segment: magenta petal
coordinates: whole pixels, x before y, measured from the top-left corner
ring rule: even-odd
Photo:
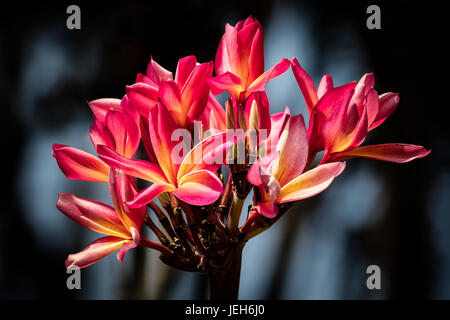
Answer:
[[[247,89],[248,92],[253,92],[261,90],[263,90],[266,85],[270,79],[277,77],[282,74],[289,68],[291,64],[289,60],[283,58],[283,59],[279,61],[276,65],[262,74],[255,80],[253,82]]]
[[[130,241],[119,237],[108,236],[99,239],[93,242],[82,250],[82,251],[74,254],[70,254],[65,262],[65,265],[68,269],[72,267],[84,268],[89,266],[93,264],[102,259],[114,251],[122,247],[123,244],[128,241]]]
[[[63,145],[53,144],[53,155],[56,159],[59,166],[68,179],[72,179],[88,181],[107,182],[108,178],[109,167],[103,162],[94,156],[84,151]]]
[[[172,185],[167,183],[155,183],[138,193],[133,200],[127,202],[127,205],[131,208],[137,208],[145,206],[152,201],[163,192],[172,191],[176,188]]]
[[[98,121],[104,122],[105,117],[109,110],[120,110],[121,108],[120,103],[121,105],[121,101],[120,99],[110,98],[101,98],[103,99],[99,99],[88,102],[88,104],[94,115],[95,119],[100,120]]]
[[[197,62],[196,57],[193,55],[182,58],[178,62],[175,78],[175,81],[181,89],[184,85],[185,85],[186,81],[189,77],[196,66]]]
[[[325,74],[322,78],[320,82],[318,87],[317,92],[318,99],[322,98],[323,95],[327,92],[333,88],[333,82],[332,78],[329,74]]]
[[[211,90],[214,95],[219,95],[225,90],[229,92],[232,97],[237,100],[242,89],[243,89],[243,85],[242,81],[239,77],[234,74],[230,72],[226,72],[215,77],[211,77],[207,80]]]
[[[134,228],[130,228],[130,231],[132,235],[132,240],[133,241],[124,243],[121,248],[117,253],[117,259],[121,262],[123,262],[124,257],[128,250],[132,249],[138,246],[140,242],[140,233]]]
[[[179,187],[173,191],[173,194],[183,201],[192,205],[207,205],[217,200],[223,191],[223,186],[221,181],[215,174],[205,170],[198,170],[200,171],[195,171],[183,176],[179,181]]]
[[[382,94],[379,98],[379,109],[377,115],[375,119],[370,126],[369,130],[372,130],[380,125],[385,121],[387,117],[393,113],[396,109],[399,103],[400,99],[398,94],[396,93],[389,92],[389,93]]]
[[[423,146],[395,143],[384,144],[365,146],[353,149],[347,152],[338,153],[332,156],[333,160],[342,160],[356,157],[367,158],[384,161],[399,163],[403,163],[427,156],[432,150],[426,150]]]
[[[155,106],[158,100],[158,87],[154,87],[149,85],[145,83],[140,82],[134,84],[131,86],[127,86],[126,89],[127,95],[130,105],[138,111],[144,118],[148,118],[149,113]]]
[[[311,114],[313,109],[317,103],[318,99],[317,93],[312,79],[309,75],[300,65],[297,59],[293,58],[291,61],[293,73],[303,95],[306,103],[307,109],[309,114]]]

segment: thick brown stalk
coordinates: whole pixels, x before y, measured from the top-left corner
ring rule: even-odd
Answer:
[[[216,268],[211,268],[208,272],[210,280],[210,298],[213,300],[235,300],[238,298],[240,278],[242,255],[244,245],[243,243],[232,248],[224,261],[226,262],[223,266]]]

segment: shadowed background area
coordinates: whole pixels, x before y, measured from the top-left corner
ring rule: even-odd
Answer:
[[[83,197],[111,203],[106,185],[65,179],[51,155],[52,143],[67,144],[93,153],[88,133],[92,118],[86,101],[104,97],[122,98],[126,86],[133,83],[138,72],[144,72],[151,56],[165,68],[174,71],[179,58],[193,54],[202,62],[213,60],[226,23],[234,24],[252,14],[262,23],[265,33],[265,53],[266,69],[282,58],[297,58],[317,84],[323,73],[331,73],[337,86],[358,79],[366,72],[375,72],[377,92],[399,92],[401,101],[398,109],[383,125],[369,135],[366,144],[397,142],[417,144],[434,149],[429,157],[402,165],[358,159],[348,161],[346,170],[323,194],[299,203],[271,229],[249,242],[244,251],[240,296],[244,299],[331,299],[450,298],[450,199],[450,181],[448,119],[443,112],[448,105],[439,103],[438,97],[446,92],[439,89],[436,43],[431,36],[441,30],[438,6],[417,7],[406,1],[387,2],[347,1],[343,3],[320,1],[228,1],[220,3],[199,0],[180,4],[167,1],[77,2],[81,9],[81,30],[68,30],[66,8],[73,3],[12,5],[0,18],[0,81],[2,152],[2,206],[0,220],[0,299],[64,298],[95,299],[135,298],[140,299],[203,299],[208,297],[207,277],[172,270],[161,263],[156,253],[145,249],[136,249],[129,252],[121,265],[113,255],[82,271],[82,290],[67,290],[64,263],[67,254],[79,251],[96,237],[95,233],[76,224],[56,210],[57,192],[69,192]],[[272,112],[280,112],[287,104],[293,113],[306,113],[305,104],[291,71],[271,81],[267,89]],[[368,290],[366,268],[373,264],[379,265],[382,273],[382,290]],[[381,7],[381,30],[368,30],[366,8],[374,2]]]

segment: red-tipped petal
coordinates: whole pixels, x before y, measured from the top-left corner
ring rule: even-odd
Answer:
[[[173,194],[183,201],[189,204],[201,206],[210,204],[218,199],[223,191],[223,186],[221,181],[215,174],[205,170],[198,170],[200,171],[195,171],[183,176],[178,182],[178,188],[172,192]]]
[[[140,230],[144,221],[146,210],[145,206],[133,209],[127,206],[126,203],[135,197],[137,193],[137,188],[133,178],[119,170],[110,170],[110,176],[109,187],[111,196],[114,206],[116,212],[123,225],[129,230],[133,228]]]
[[[65,262],[65,265],[68,269],[72,267],[84,268],[89,266],[95,263],[121,247],[125,243],[131,241],[119,237],[107,236],[99,239],[93,242],[82,250],[82,251],[74,254],[70,254]]]
[[[236,73],[242,78],[245,85],[249,85],[259,76],[264,72],[263,34],[261,24],[256,20],[254,20],[249,23],[241,25],[243,26],[238,28],[239,22],[236,28],[238,31],[237,36],[238,40],[237,44],[238,54],[234,56],[240,59],[240,72]],[[230,47],[230,43],[228,43],[228,47]]]
[[[147,118],[150,111],[155,107],[158,100],[158,87],[151,86],[145,83],[140,82],[134,84],[131,86],[127,86],[126,89],[127,95],[130,105],[138,111],[143,117]]]
[[[257,27],[256,31],[253,36],[253,41],[252,39],[248,63],[249,67],[249,79],[248,77],[249,84],[258,78],[264,71],[264,34],[261,25],[257,21]]]
[[[400,99],[398,94],[397,93],[387,92],[389,93],[382,94],[379,98],[379,109],[377,115],[375,119],[372,123],[369,128],[369,130],[372,130],[380,125],[385,121],[387,117],[393,113],[396,109],[399,103]]]
[[[261,194],[261,202],[257,203],[256,207],[259,213],[264,216],[270,218],[274,218],[278,212],[276,205],[276,200],[280,194],[281,188],[279,181],[271,174],[272,168],[279,160],[279,152],[272,152],[272,153],[257,160],[250,169],[247,175],[247,180],[252,184],[258,188]]]
[[[106,163],[112,167],[121,170],[125,173],[129,175],[153,182],[168,182],[164,174],[158,166],[152,163],[146,161],[140,160],[134,160],[123,157],[119,155],[108,147],[100,145],[98,148],[98,153],[100,158]]]
[[[195,56],[191,55],[183,58],[178,61],[178,63],[175,77],[175,81],[181,89],[185,85],[186,81],[190,76],[197,64],[197,60]]]
[[[280,113],[274,114],[270,116],[271,124],[271,129],[270,134],[265,144],[266,148],[266,153],[269,153],[276,148],[281,134],[283,131],[290,117],[290,110],[286,105],[285,111]]]
[[[182,127],[185,126],[188,109],[188,105],[183,105],[181,95],[180,89],[175,81],[166,81],[161,84],[159,91],[160,100],[170,113],[175,121]]]
[[[87,152],[74,148],[63,145],[53,144],[53,155],[56,159],[59,166],[67,178],[71,179],[88,181],[103,182],[108,182],[108,175],[109,167],[103,162]]]
[[[379,102],[378,93],[373,89],[371,89],[368,93],[366,98],[365,107],[367,109],[368,127],[370,128],[373,123],[375,120],[379,112]]]
[[[213,67],[213,62],[205,63],[196,66],[187,80],[181,91],[182,99],[183,104],[187,105],[188,109],[187,114],[188,119],[191,121],[197,120],[198,118],[204,111],[208,101],[209,91],[209,86],[207,80],[212,75]]]
[[[219,95],[225,90],[229,92],[232,97],[237,100],[241,91],[243,91],[243,83],[241,79],[234,74],[230,72],[226,72],[215,77],[211,77],[207,80],[211,90],[214,95]]]
[[[155,61],[154,61],[152,57],[151,60],[147,68],[147,77],[148,77],[154,82],[158,84],[162,82],[163,81],[172,80],[173,76],[171,72],[167,70],[162,67]]]
[[[291,61],[292,66],[292,70],[296,80],[300,88],[305,100],[309,115],[318,101],[317,93],[312,79],[309,75],[300,65],[297,59],[293,58]]]
[[[317,92],[318,99],[322,98],[324,94],[333,88],[333,82],[332,78],[329,74],[325,74],[322,78],[320,82],[318,87]]]
[[[259,76],[247,89],[248,92],[253,92],[258,91],[263,89],[270,79],[272,79],[282,74],[288,69],[291,64],[289,60],[283,58],[279,63]]]
[[[255,206],[258,212],[258,213],[267,218],[271,219],[275,218],[278,214],[279,210],[275,202],[258,202]]]
[[[138,193],[133,200],[128,201],[127,204],[130,208],[137,208],[145,206],[152,201],[162,193],[165,192],[171,192],[176,188],[172,185],[167,183],[155,183]]]
[[[125,113],[114,111],[109,111],[105,119],[106,125],[114,138],[115,144],[115,148],[116,152],[123,156],[128,158],[132,158],[136,152],[139,146],[140,138],[139,129],[135,122],[130,116]]]
[[[181,138],[185,139],[183,134],[187,131],[180,128],[175,122],[175,120],[163,104],[159,103],[157,107],[150,115],[148,125],[149,123],[149,130],[150,138],[155,156],[161,169],[170,183],[176,185],[176,175],[182,159],[179,162],[172,153],[179,144],[184,142],[175,139],[174,133],[181,133]]]
[[[345,162],[336,162],[318,166],[299,176],[284,186],[282,187],[280,195],[278,199],[278,203],[282,203],[300,200],[311,197],[321,192],[331,184],[335,177],[339,175],[345,169]]]
[[[227,72],[231,72],[239,76],[241,76],[242,51],[239,45],[238,34],[238,30],[234,27],[227,24],[225,28],[225,32],[220,41],[216,55],[215,64],[215,70],[217,77]]]
[[[364,114],[365,125],[361,123],[359,115],[356,106],[348,106],[353,93],[354,84],[352,83],[331,90],[320,100],[316,108],[318,112],[322,106],[323,101],[329,100],[332,104],[332,113],[321,126],[321,130],[325,145],[326,156],[334,151],[342,151],[350,147],[356,139],[360,139],[360,130],[364,129],[367,132],[367,116],[365,111]]]
[[[68,217],[78,223],[92,230],[103,234],[120,237],[127,237],[128,233],[113,208],[107,205],[97,201],[80,198],[68,193],[63,193],[58,195],[57,208]]]
[[[333,160],[341,160],[358,157],[398,163],[403,163],[427,156],[432,150],[426,150],[423,146],[395,143],[390,144],[384,144],[365,146],[361,147],[345,152],[339,153],[332,155]]]
[[[115,148],[115,143],[114,138],[109,130],[104,124],[105,123],[101,121],[95,118],[91,126],[89,133],[90,138],[96,150],[98,145],[105,145],[111,148]]]
[[[221,165],[225,164],[226,152],[235,142],[235,139],[231,139],[227,134],[227,132],[222,132],[210,136],[204,139],[188,152],[182,161],[177,174],[177,180],[180,180],[184,176],[194,171],[203,170],[216,171]]]
[[[130,228],[130,232],[132,237],[132,241],[130,242],[125,242],[117,253],[117,259],[121,262],[123,262],[124,257],[128,250],[132,249],[138,246],[140,242],[140,233],[134,228]]]
[[[121,101],[120,99],[110,98],[101,98],[103,99],[99,99],[88,102],[88,104],[94,115],[95,119],[100,120],[98,121],[104,122],[104,120],[108,111],[113,110],[121,110]]]
[[[277,171],[272,173],[282,186],[302,173],[305,167],[308,157],[308,143],[306,130],[303,116],[300,114],[295,116],[291,116],[285,128],[280,137],[276,150],[280,152],[280,157]]]
[[[357,84],[355,88],[355,91],[352,98],[350,102],[350,106],[356,105],[357,108],[360,115],[362,114],[362,109],[366,98],[369,92],[373,87],[375,83],[374,77],[373,73],[366,73],[360,80]]]

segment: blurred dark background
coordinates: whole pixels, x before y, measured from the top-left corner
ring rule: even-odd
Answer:
[[[247,299],[333,299],[450,298],[450,179],[448,122],[445,83],[441,78],[448,63],[441,45],[446,40],[442,7],[431,2],[419,5],[409,1],[213,1],[198,0],[185,2],[157,1],[98,2],[86,1],[47,3],[14,3],[0,11],[0,49],[1,153],[2,208],[0,212],[0,299],[64,298],[99,299],[131,298],[166,299],[202,299],[207,297],[206,277],[171,270],[160,263],[155,253],[137,249],[129,253],[121,265],[114,255],[82,271],[82,290],[67,290],[64,263],[67,254],[79,251],[96,237],[95,233],[76,225],[55,209],[58,192],[71,192],[77,195],[110,203],[106,187],[101,184],[67,180],[59,170],[51,154],[52,143],[66,144],[92,152],[88,134],[91,117],[86,101],[104,97],[122,98],[127,84],[133,84],[137,72],[144,72],[151,55],[165,68],[174,71],[179,58],[195,53],[200,62],[213,60],[226,23],[234,24],[252,13],[264,26],[266,69],[282,58],[296,57],[317,83],[323,73],[331,73],[337,86],[357,79],[367,72],[375,72],[377,92],[400,92],[400,107],[383,125],[369,135],[366,143],[402,142],[422,145],[433,150],[429,157],[402,165],[355,159],[348,161],[346,170],[332,186],[319,196],[303,201],[271,229],[251,241],[244,251],[240,297]],[[273,113],[288,105],[293,113],[305,112],[305,105],[290,70],[271,82],[267,89]],[[373,264],[379,265],[382,273],[382,290],[366,289],[366,267]],[[73,3],[81,7],[81,30],[68,30],[66,8]],[[368,30],[366,7],[376,3],[381,9],[381,30]]]

